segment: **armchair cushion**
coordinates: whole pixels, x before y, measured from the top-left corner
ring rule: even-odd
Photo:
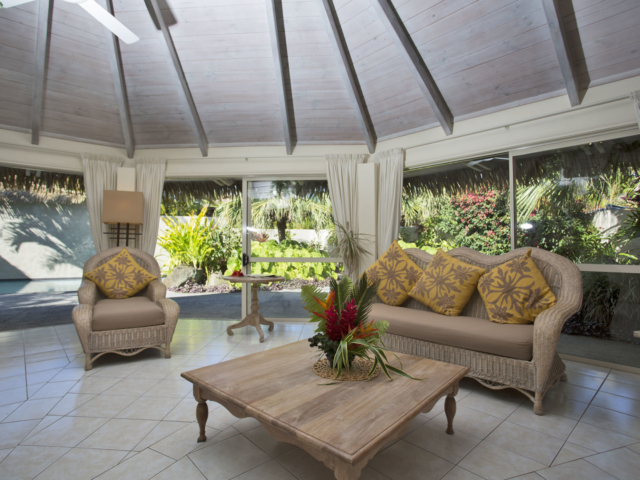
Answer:
[[[104,331],[146,327],[150,326],[161,325],[165,324],[165,317],[164,310],[157,304],[145,296],[138,296],[125,299],[105,299],[97,301],[93,308],[92,331]]]
[[[143,289],[151,282],[157,278],[148,272],[138,264],[124,247],[122,251],[105,263],[92,270],[84,275],[88,279],[94,282],[100,290],[110,299],[125,299],[131,297]]]

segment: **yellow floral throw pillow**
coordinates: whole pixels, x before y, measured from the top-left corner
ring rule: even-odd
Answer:
[[[545,310],[556,304],[556,298],[531,258],[531,248],[524,256],[518,257],[495,268],[482,276],[478,284],[478,289],[487,309],[490,320],[497,323],[520,324],[533,323],[536,317]]]
[[[485,269],[465,263],[439,249],[420,279],[409,293],[409,296],[430,307],[434,312],[450,316],[458,316],[475,290],[479,278],[485,273]]]
[[[393,306],[398,306],[408,299],[408,293],[421,276],[423,272],[409,257],[402,249],[396,240],[392,244],[388,249],[366,272],[369,283],[372,283],[380,279],[380,285],[378,291],[378,295],[385,304]]]
[[[146,287],[149,283],[157,278],[139,266],[124,247],[121,252],[106,263],[85,274],[84,277],[94,282],[100,290],[110,299],[122,299],[131,297]]]

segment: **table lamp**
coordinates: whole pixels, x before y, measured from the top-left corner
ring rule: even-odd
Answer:
[[[130,239],[134,241],[137,237],[142,235],[138,230],[138,226],[143,224],[144,216],[144,200],[142,192],[137,192],[114,190],[104,190],[103,195],[102,222],[108,225],[108,234],[110,240],[116,240],[118,246],[120,246],[120,241],[124,239],[126,246],[129,246]]]

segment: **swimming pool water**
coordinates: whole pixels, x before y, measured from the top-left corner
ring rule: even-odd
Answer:
[[[55,292],[70,292],[77,291],[82,281],[79,277],[74,279],[62,279],[40,280],[12,280],[0,281],[0,295],[5,294],[17,294]]]

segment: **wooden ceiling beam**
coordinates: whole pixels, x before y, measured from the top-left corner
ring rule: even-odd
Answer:
[[[447,135],[451,135],[453,128],[453,116],[445,100],[422,58],[395,9],[389,0],[370,0],[371,4],[376,11],[386,30],[393,40],[430,106],[443,129]]]
[[[283,61],[285,54],[282,47],[284,40],[284,34],[281,34],[279,29],[276,8],[276,0],[266,0],[267,17],[276,77],[276,86],[278,90],[278,96],[280,107],[286,149],[287,154],[291,155],[293,150],[292,143],[292,122],[289,113],[286,90]]]
[[[36,145],[39,144],[41,125],[43,114],[46,68],[49,51],[53,4],[53,0],[38,0],[37,15],[36,40],[35,61],[33,91],[31,119],[31,132],[32,136],[31,143]]]
[[[576,72],[571,59],[570,50],[565,30],[559,8],[558,0],[541,0],[547,21],[553,43],[561,70],[567,92],[572,107],[580,104],[579,85]]]
[[[157,19],[172,66],[171,70],[175,73],[177,80],[180,84],[183,100],[190,113],[189,118],[192,125],[195,131],[199,147],[203,156],[208,156],[208,141],[186,78],[170,32],[166,24],[157,0],[149,0]]]
[[[325,25],[332,48],[337,58],[342,77],[354,110],[364,136],[366,144],[370,153],[375,153],[376,141],[375,133],[372,128],[370,118],[350,56],[332,0],[317,0]]]
[[[118,38],[107,29],[104,29],[109,57],[109,62],[113,77],[116,97],[119,110],[124,140],[128,158],[133,158],[135,149],[133,133],[128,99],[122,61]],[[110,13],[115,16],[112,0],[102,0],[104,8]]]

